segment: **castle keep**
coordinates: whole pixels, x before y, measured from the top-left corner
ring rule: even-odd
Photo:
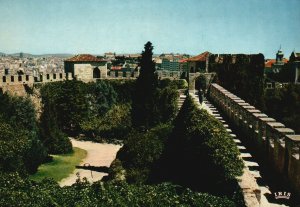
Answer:
[[[94,79],[107,78],[107,62],[100,59],[94,56],[87,54],[81,54],[83,55],[78,55],[64,61],[65,65],[65,73],[68,74],[68,79],[72,79],[74,78],[78,80],[82,80],[82,81],[86,82],[90,81]]]

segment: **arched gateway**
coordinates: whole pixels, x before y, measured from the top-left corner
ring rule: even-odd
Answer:
[[[101,74],[100,76],[100,69],[97,67],[93,69],[93,78],[95,79],[100,78]]]

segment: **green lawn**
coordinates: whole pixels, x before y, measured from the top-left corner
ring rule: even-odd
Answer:
[[[78,148],[74,147],[73,149],[73,153],[61,155],[53,155],[53,161],[48,163],[43,164],[38,168],[38,172],[33,175],[30,176],[31,179],[36,181],[40,181],[45,178],[52,178],[56,181],[60,181],[64,178],[65,178],[75,170],[75,166],[80,164],[81,161],[86,157],[87,153],[85,150]]]

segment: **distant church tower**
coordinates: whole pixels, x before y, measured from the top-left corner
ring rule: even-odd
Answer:
[[[281,49],[281,45],[280,48],[276,54],[276,63],[279,64],[283,64],[283,60],[284,54]]]
[[[276,55],[276,61],[272,66],[272,71],[273,73],[277,73],[283,68],[284,64],[284,54],[281,49],[281,45],[280,48],[277,52]]]

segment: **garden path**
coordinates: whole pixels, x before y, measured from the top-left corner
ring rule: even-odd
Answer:
[[[109,144],[101,143],[97,143],[89,141],[79,141],[73,138],[70,138],[70,139],[72,143],[73,147],[77,147],[83,149],[87,151],[87,155],[85,159],[80,163],[80,166],[88,165],[93,166],[99,167],[100,166],[105,166],[109,167],[112,162],[115,158],[117,153],[121,147],[121,145]],[[61,186],[67,186],[71,185],[76,182],[79,174],[80,178],[86,177],[89,182],[94,182],[102,179],[107,173],[92,171],[84,169],[75,169],[75,171],[66,178],[65,178],[59,182],[60,187]]]

